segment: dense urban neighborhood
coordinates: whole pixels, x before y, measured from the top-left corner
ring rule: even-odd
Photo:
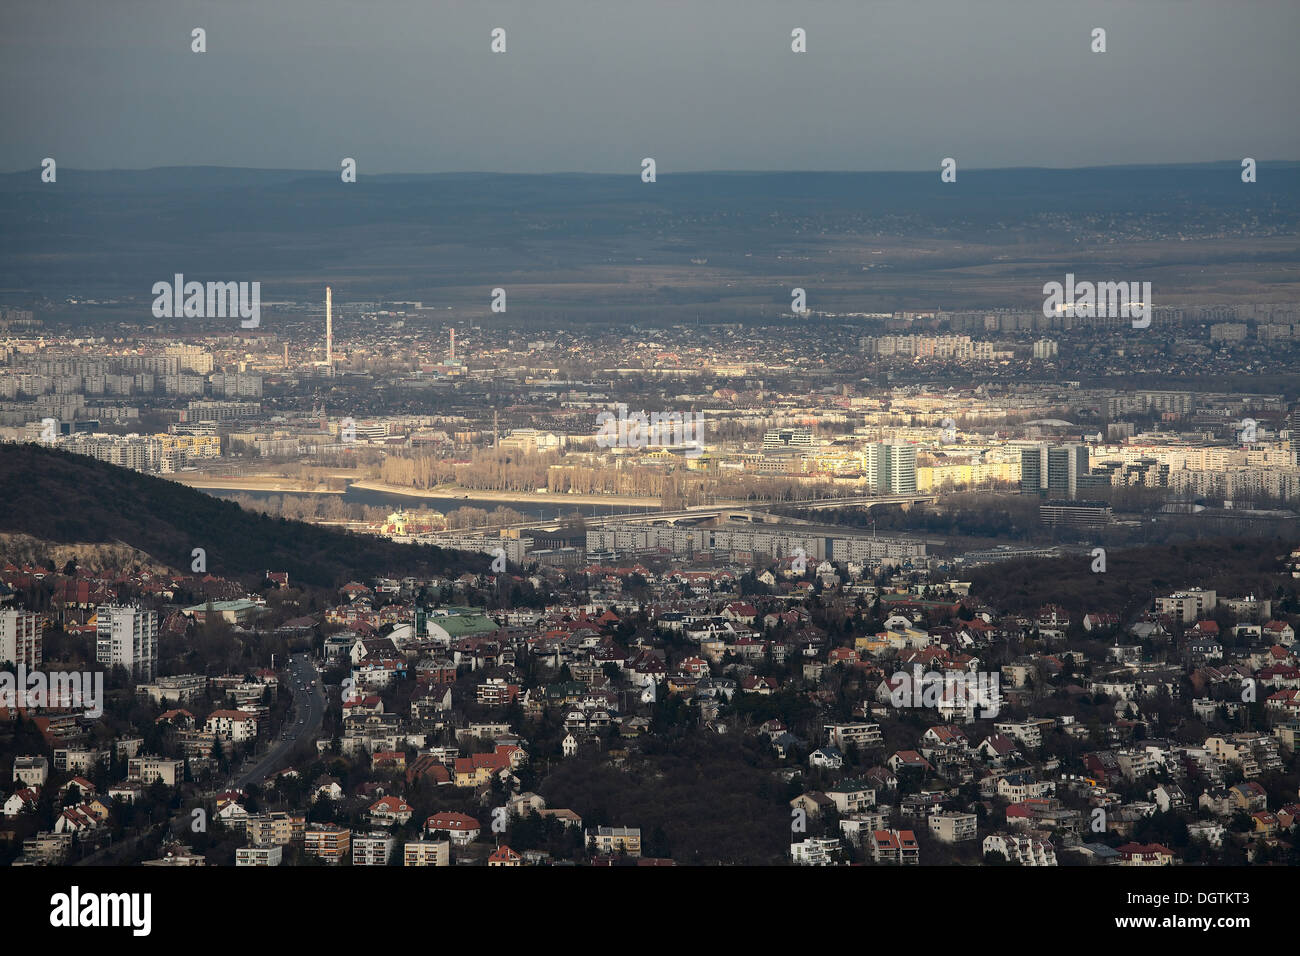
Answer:
[[[1222,546],[1266,570],[1253,593],[1218,592],[1197,581],[1180,582],[1145,605],[997,606],[981,597],[981,582],[896,564],[764,562],[681,571],[664,561],[424,578],[381,576],[330,590],[304,587],[274,568],[253,588],[209,574],[38,561],[0,566],[0,656],[10,662],[0,726],[5,778],[0,854],[14,865],[121,862],[155,865],[669,865],[681,863],[1116,865],[1297,863],[1300,650],[1295,639],[1300,550],[1261,556],[1262,542]],[[1062,573],[1047,561],[996,565],[1000,578]],[[99,698],[87,689],[98,670]]]

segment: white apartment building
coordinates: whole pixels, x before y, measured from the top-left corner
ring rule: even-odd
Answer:
[[[244,373],[214,373],[207,377],[213,394],[228,398],[258,398],[262,396],[263,390],[263,381],[261,376]]]
[[[114,605],[100,605],[97,609],[97,661],[105,667],[122,666],[136,681],[153,681],[156,672],[158,657],[157,613],[139,608]]]
[[[14,758],[12,774],[12,780],[28,786],[39,787],[44,786],[49,774],[49,762],[42,754],[32,756],[18,756]]]
[[[236,867],[257,866],[280,866],[283,854],[283,847],[278,845],[269,846],[253,846],[238,848],[236,852]]]
[[[6,662],[16,665],[24,663],[29,670],[40,666],[42,661],[42,634],[40,618],[35,613],[16,609],[2,609],[0,613],[0,665]]]
[[[993,834],[985,838],[982,847],[984,853],[1001,853],[1008,861],[1024,866],[1058,866],[1054,848],[1050,842],[1017,835]]]
[[[354,837],[352,841],[353,866],[386,866],[393,850],[396,845],[395,837],[376,834]]]
[[[1042,745],[1042,736],[1039,722],[1035,721],[1013,722],[996,722],[994,728],[997,733],[1003,734],[1014,739],[1028,747],[1037,747]]]
[[[258,723],[256,717],[243,711],[225,710],[215,710],[209,716],[205,728],[207,732],[221,739],[240,742],[257,737]]]
[[[977,839],[977,817],[973,814],[954,811],[941,811],[930,815],[927,822],[930,833],[942,842],[953,843]]]
[[[128,763],[128,779],[149,785],[158,779],[171,788],[184,781],[184,760],[142,756],[130,759]]]
[[[76,775],[92,772],[98,764],[108,764],[108,753],[97,750],[84,748],[63,748],[54,750],[54,768],[59,771]]]
[[[871,488],[880,494],[911,494],[916,492],[917,485],[916,472],[916,446],[908,444],[869,443],[864,450],[866,479]]]
[[[851,747],[868,747],[880,744],[883,740],[880,725],[875,723],[856,723],[852,724],[834,724],[824,725],[828,744],[844,749]]]
[[[884,560],[895,560],[901,562],[926,557],[926,545],[922,542],[904,538],[877,536],[832,537],[829,559],[841,563],[873,563]]]
[[[811,448],[813,443],[812,429],[805,427],[788,427],[771,429],[764,433],[763,448],[770,449],[788,447],[798,447]]]
[[[75,435],[60,444],[63,449],[72,453],[84,455],[122,467],[143,472],[159,472],[162,459],[162,444],[158,439],[133,433],[123,436],[101,433]]]
[[[201,695],[207,690],[207,676],[190,674],[191,675],[177,675],[162,677],[151,683],[137,685],[136,690],[137,695],[147,696],[154,704],[173,703],[181,703]]]
[[[973,340],[968,335],[909,335],[864,336],[859,340],[866,354],[884,357],[900,355],[964,362],[990,362],[994,359],[993,342]]]
[[[808,561],[832,560],[846,562],[857,562],[890,558],[904,560],[926,556],[925,543],[908,539],[848,532],[831,537],[810,533],[798,526],[793,526],[690,528],[661,527],[632,524],[610,524],[598,529],[588,529],[586,537],[586,548],[589,553],[610,551],[625,555],[665,550],[679,556],[688,556],[697,552],[740,552],[777,558],[795,554],[801,548]],[[915,490],[914,448],[912,449],[911,490]]]
[[[214,366],[214,358],[212,354],[200,346],[190,345],[175,345],[164,348],[164,354],[170,356],[177,356],[179,360],[179,368],[184,371],[193,372],[203,375],[213,372]]]
[[[810,838],[790,845],[791,858],[795,865],[816,866],[832,865],[834,855],[839,848],[839,841],[835,839],[824,839]]]

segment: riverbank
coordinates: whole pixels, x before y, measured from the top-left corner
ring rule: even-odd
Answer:
[[[506,504],[526,504],[559,506],[570,505],[659,508],[662,502],[658,497],[617,495],[599,495],[544,494],[501,491],[491,491],[453,487],[424,490],[373,481],[364,480],[351,483],[351,488],[415,498],[449,501],[468,499]]]
[[[471,489],[457,486],[444,486],[433,489],[419,489],[372,480],[351,480],[341,473],[330,477],[348,481],[348,487],[343,490],[329,488],[323,483],[272,475],[250,475],[223,477],[186,473],[167,476],[172,480],[198,490],[237,493],[268,494],[272,493],[352,496],[357,492],[370,492],[406,499],[445,503],[451,506],[518,505],[529,509],[600,508],[661,510],[661,499],[655,496],[584,494],[533,493]],[[746,502],[725,502],[724,506],[744,507]]]
[[[180,475],[167,476],[172,480],[197,490],[216,490],[234,492],[242,491],[267,493],[320,494],[344,495],[346,490],[332,489],[318,482],[310,482],[276,476],[245,476],[226,478]]]

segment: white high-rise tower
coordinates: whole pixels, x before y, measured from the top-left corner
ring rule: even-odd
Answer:
[[[158,620],[156,612],[144,610],[134,606],[98,605],[96,611],[97,633],[97,662],[106,667],[123,666],[136,681],[152,681],[157,674],[158,654]]]
[[[332,292],[331,287],[327,286],[326,291],[326,352],[325,365],[332,365]]]

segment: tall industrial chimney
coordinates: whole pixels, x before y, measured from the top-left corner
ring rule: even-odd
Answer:
[[[326,365],[332,365],[332,292],[331,287],[327,286],[326,293]]]
[[[455,361],[455,332],[454,328],[450,328],[450,348],[449,359]]]

